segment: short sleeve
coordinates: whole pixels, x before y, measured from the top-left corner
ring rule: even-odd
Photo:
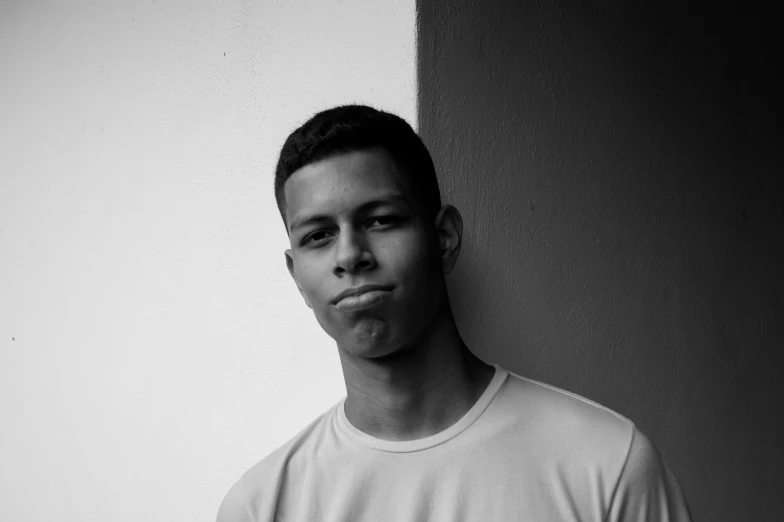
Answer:
[[[607,522],[691,522],[691,516],[684,496],[674,476],[649,440],[635,426],[627,459],[618,481],[609,512]]]
[[[238,482],[233,485],[224,498],[219,509],[217,517],[217,522],[255,522],[248,508],[247,499],[242,478]]]

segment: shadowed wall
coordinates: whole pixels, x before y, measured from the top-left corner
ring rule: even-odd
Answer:
[[[593,399],[632,419],[655,443],[684,488],[695,520],[782,520],[781,490],[784,389],[782,305],[783,228],[781,107],[769,15],[746,5],[742,13],[684,3],[463,1],[419,1],[419,127],[439,170],[444,200],[463,211],[466,229],[464,251],[449,285],[458,322],[468,344],[482,358]]]

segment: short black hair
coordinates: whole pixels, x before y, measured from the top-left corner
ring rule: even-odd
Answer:
[[[388,151],[399,168],[404,172],[414,196],[428,215],[435,216],[441,206],[440,192],[433,162],[429,152],[419,136],[405,120],[396,115],[363,105],[344,105],[325,110],[316,114],[289,135],[282,148],[276,168],[274,186],[277,204],[283,220],[286,225],[284,184],[289,177],[300,168],[335,155],[377,147],[381,147]]]

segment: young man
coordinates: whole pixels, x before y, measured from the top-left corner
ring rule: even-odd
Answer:
[[[227,494],[218,513],[218,522],[337,521],[689,521],[689,511],[678,484],[651,444],[628,419],[581,397],[526,379],[477,359],[461,339],[450,309],[445,278],[457,261],[461,245],[462,217],[453,206],[441,204],[434,168],[428,151],[410,126],[398,117],[363,106],[343,106],[319,113],[290,135],[282,149],[275,177],[275,194],[292,246],[285,253],[287,267],[301,294],[326,332],[336,341],[348,395],[285,444],[246,472]]]

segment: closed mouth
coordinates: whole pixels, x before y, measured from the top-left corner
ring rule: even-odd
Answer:
[[[391,294],[391,290],[375,289],[360,293],[356,295],[348,295],[341,300],[334,306],[340,311],[346,313],[358,312],[368,310],[382,304]]]
[[[391,286],[367,284],[358,287],[354,287],[343,291],[332,301],[332,305],[336,305],[347,298],[358,298],[364,294],[378,291],[389,292],[392,288]]]

